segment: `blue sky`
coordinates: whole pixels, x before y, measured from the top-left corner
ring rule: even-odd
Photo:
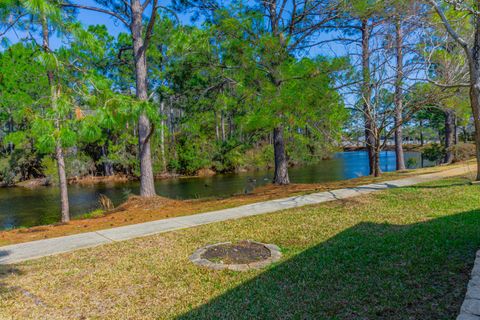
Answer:
[[[95,25],[100,25],[102,24],[106,26],[110,33],[116,37],[119,33],[128,31],[122,23],[117,21],[108,15],[103,13],[96,12],[88,10],[79,10],[78,13],[77,18],[84,26]],[[24,35],[16,29],[16,33],[12,31],[7,33],[7,37],[12,43],[16,43]],[[52,49],[56,49],[62,45],[61,39],[59,39],[56,35],[52,35],[50,39]],[[178,14],[180,20],[182,24],[191,24],[190,14]],[[98,6],[94,0],[80,0],[72,2],[87,6]],[[168,1],[162,1],[163,5],[167,6],[172,2]]]
[[[78,13],[77,18],[84,26],[104,24],[112,35],[116,37],[119,33],[128,31],[124,25],[106,14],[87,10],[79,10]],[[311,49],[308,55],[313,56],[320,54],[330,56],[336,56],[343,55],[347,52],[343,45],[333,44],[326,46],[320,50],[316,48]],[[11,43],[15,43],[26,34],[24,34],[16,29],[16,33],[12,31],[6,34]],[[191,18],[191,14],[187,13],[177,13],[181,23],[185,25],[192,24]],[[59,48],[62,44],[61,38],[53,34],[50,39],[50,44],[53,49]],[[72,2],[87,6],[98,6],[94,0],[78,0]],[[333,34],[321,34],[318,40],[331,38]],[[167,6],[171,4],[170,0],[165,1],[161,1],[163,5]]]

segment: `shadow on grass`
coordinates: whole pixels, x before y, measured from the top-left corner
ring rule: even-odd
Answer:
[[[452,187],[459,186],[471,185],[471,180],[466,178],[461,178],[463,179],[448,180],[450,179],[436,181],[432,183],[425,185],[421,185],[409,186],[409,188],[416,189],[437,189],[448,188]]]
[[[39,297],[25,289],[21,287],[16,285],[12,286],[9,286],[2,281],[3,279],[13,275],[20,275],[25,274],[13,265],[6,264],[0,264],[0,299],[2,299],[2,295],[9,294],[18,294],[22,297],[31,300],[35,305],[40,306],[47,306]],[[1,258],[6,256],[10,253],[5,250],[0,250],[0,262]]]
[[[455,319],[462,302],[476,250],[480,247],[480,211],[476,210],[416,224],[401,226],[385,224],[361,223],[336,235],[328,240],[273,266],[254,278],[234,288],[181,316],[176,319],[424,319]]]
[[[17,274],[17,275],[21,274],[19,270],[15,267],[11,265],[0,264],[0,294],[8,290],[9,289],[2,280],[7,277],[13,274]],[[0,260],[4,257],[9,255],[9,252],[6,250],[0,250]]]

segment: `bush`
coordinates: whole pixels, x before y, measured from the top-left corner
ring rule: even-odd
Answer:
[[[14,185],[17,180],[17,176],[16,176],[15,172],[11,171],[10,168],[9,162],[7,158],[2,158],[4,159],[0,159],[0,181],[4,184],[8,186],[10,186]]]
[[[230,139],[224,142],[218,142],[215,156],[213,158],[213,165],[214,169],[218,172],[231,172],[238,168],[245,166],[245,153],[247,152],[245,144],[239,143],[237,139]]]
[[[248,150],[245,154],[244,167],[257,169],[260,168],[265,168],[272,167],[274,162],[274,150],[273,145],[269,144],[264,144],[262,146]]]
[[[453,146],[448,149],[449,151],[453,152],[454,158],[454,162],[463,161],[465,161],[475,157],[476,155],[476,148],[475,144],[465,143],[460,143],[458,144]]]
[[[213,151],[209,142],[198,137],[179,136],[177,142],[177,159],[172,159],[169,161],[168,168],[173,171],[188,175],[194,175],[199,170],[205,168],[209,168],[212,162]]]
[[[40,156],[28,146],[24,148],[18,148],[14,150],[7,157],[0,159],[0,179],[7,185],[13,185],[18,182],[28,180],[34,178],[42,177],[42,170]]]
[[[74,154],[65,158],[67,173],[67,177],[83,177],[88,175],[92,175],[96,172],[96,167],[93,159],[84,153],[78,152]]]
[[[425,147],[422,152],[425,158],[430,161],[433,162],[439,163],[441,160],[445,155],[445,149],[442,145],[435,143]]]
[[[412,169],[417,167],[418,162],[416,158],[409,158],[406,163],[407,168]]]
[[[54,184],[58,184],[59,182],[58,174],[58,170],[56,162],[52,157],[44,157],[42,161],[43,172],[44,174],[49,180],[51,182]]]

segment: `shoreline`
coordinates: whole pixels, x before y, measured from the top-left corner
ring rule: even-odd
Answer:
[[[427,144],[422,145],[412,144],[404,144],[403,147],[404,152],[421,152],[423,148],[424,148],[429,145]],[[366,146],[343,146],[342,148],[344,152],[367,151],[366,150]],[[395,146],[393,145],[387,145],[380,151],[395,151]]]
[[[292,184],[285,186],[276,186],[271,184],[257,188],[251,193],[222,198],[215,198],[184,200],[176,200],[158,196],[150,198],[133,197],[109,212],[103,212],[96,216],[79,219],[73,219],[67,224],[42,225],[26,228],[19,228],[0,231],[0,246],[81,233],[85,232],[158,220],[236,207],[248,204],[294,196],[343,188],[355,187],[360,185],[380,182],[393,179],[410,177],[422,174],[433,173],[448,170],[454,168],[464,168],[469,171],[472,167],[467,161],[450,165],[385,173],[380,177],[367,176],[346,180],[314,184]]]
[[[227,172],[217,172],[209,168],[199,169],[195,175],[188,175],[169,172],[159,173],[154,176],[154,180],[182,179],[199,178],[211,177],[217,175],[226,174],[245,173],[272,169],[268,166],[264,168],[240,168]],[[139,177],[131,175],[119,174],[115,174],[111,176],[90,176],[68,178],[68,185],[88,185],[116,183],[126,183],[132,181],[139,181]],[[32,189],[43,187],[48,187],[57,185],[48,177],[42,177],[18,182],[12,185],[7,185],[1,182],[0,183],[0,188],[12,188],[16,187]],[[342,146],[339,152],[347,152],[366,151],[366,146]],[[405,145],[403,150],[408,151],[420,152],[420,149],[424,147],[419,145]],[[394,151],[394,146],[388,146],[382,151]],[[305,164],[292,163],[289,167],[295,167]]]
[[[67,178],[68,185],[88,185],[116,183],[124,183],[132,181],[140,181],[139,177],[120,174],[116,174],[111,176],[88,176]],[[247,169],[240,169],[229,172],[217,172],[210,169],[201,169],[196,175],[187,175],[167,172],[154,175],[154,181],[174,179],[178,179],[203,178],[217,175],[226,174],[245,173],[272,169],[268,167],[264,169],[259,168]],[[47,177],[41,177],[18,182],[12,185],[8,185],[4,183],[0,182],[0,188],[24,188],[31,189],[54,186],[57,184],[53,182]]]

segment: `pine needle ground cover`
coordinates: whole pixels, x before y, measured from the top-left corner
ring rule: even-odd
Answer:
[[[259,216],[224,222],[97,247],[9,266],[2,266],[0,270],[0,318],[85,319],[454,319],[462,303],[476,251],[480,248],[480,186],[471,184],[465,178],[443,180],[412,187],[394,189],[375,194]],[[284,254],[280,261],[264,269],[242,272],[203,270],[188,261],[189,255],[203,245],[226,241],[239,241],[245,239],[277,244]]]

